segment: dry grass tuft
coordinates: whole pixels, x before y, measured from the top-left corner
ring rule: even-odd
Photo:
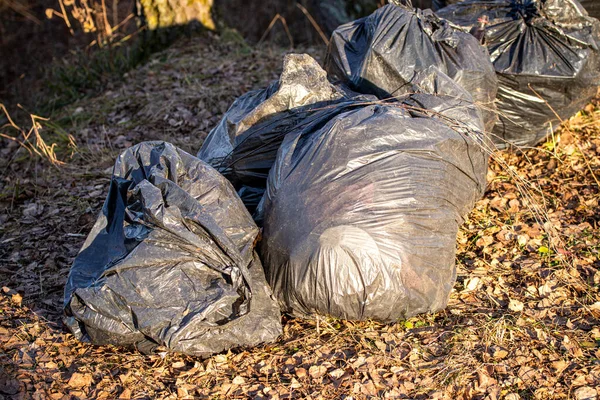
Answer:
[[[48,145],[41,135],[43,127],[41,122],[46,122],[48,119],[30,113],[31,127],[27,130],[17,125],[12,119],[4,104],[0,103],[0,108],[8,122],[0,128],[5,132],[0,132],[0,137],[16,142],[32,156],[38,156],[56,166],[64,165],[63,161],[59,160],[55,150],[57,145],[56,143]],[[67,134],[68,144],[72,154],[76,151],[77,147],[75,139],[72,135]],[[7,133],[12,132],[13,134]]]

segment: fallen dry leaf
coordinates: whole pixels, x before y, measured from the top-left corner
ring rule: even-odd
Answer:
[[[510,299],[509,302],[508,308],[512,311],[516,312],[520,312],[523,311],[524,307],[524,305],[521,301],[514,299]]]
[[[307,376],[307,372],[306,369],[302,368],[296,368],[295,371],[297,377],[301,379],[305,378]]]
[[[69,380],[67,385],[72,388],[78,389],[86,387],[90,385],[93,381],[92,375],[88,373],[83,374],[75,372],[71,377]]]
[[[19,293],[15,293],[17,294],[13,294],[11,297],[12,302],[18,306],[21,306],[23,298],[22,297]]]
[[[321,377],[327,372],[327,368],[321,365],[314,365],[309,368],[309,375],[314,379],[320,378]]]
[[[574,392],[574,396],[576,400],[596,400],[598,395],[596,389],[586,386],[578,388]]]

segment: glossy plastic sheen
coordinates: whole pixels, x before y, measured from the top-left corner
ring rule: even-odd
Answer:
[[[254,244],[259,231],[229,182],[207,164],[165,142],[146,142],[126,150],[116,161],[108,195],[97,221],[72,267],[65,290],[65,324],[79,339],[97,344],[110,344],[134,347],[148,353],[160,344],[170,350],[203,357],[233,347],[254,345],[275,340],[281,332],[280,313],[264,277],[261,264],[254,252]]]
[[[331,78],[337,78],[358,92],[373,94],[384,99],[409,93],[414,75],[432,66],[446,74],[471,94],[474,100],[481,108],[487,128],[491,130],[496,120],[493,103],[498,85],[494,68],[484,47],[471,35],[451,27],[448,22],[435,16],[431,10],[420,10],[404,5],[387,4],[369,16],[341,26],[332,35],[326,60],[326,69]]]
[[[485,16],[490,20],[485,30],[486,44],[499,79],[497,104],[500,120],[494,130],[494,140],[499,147],[505,147],[508,143],[520,146],[529,146],[537,144],[549,134],[551,127],[556,127],[562,119],[567,119],[588,103],[595,95],[600,84],[600,26],[597,20],[589,17],[581,5],[574,0],[507,0],[485,1],[468,0],[442,9],[437,14],[467,29],[476,25],[479,19]]]
[[[285,57],[282,74],[279,80],[265,89],[247,93],[236,100],[229,109],[221,121],[209,134],[198,153],[198,157],[214,167],[232,182],[245,204],[251,212],[255,209],[265,189],[267,176],[276,156],[278,148],[287,133],[307,124],[321,123],[341,109],[352,104],[351,98],[360,96],[329,83],[326,72],[309,55],[291,54]]]
[[[444,308],[455,280],[455,251],[458,226],[484,191],[487,163],[482,120],[468,93],[438,70],[430,68],[414,79],[413,94],[400,97],[397,102],[374,104],[366,102],[334,117],[323,126],[308,126],[286,136],[270,174],[262,208],[264,215],[264,230],[260,250],[267,278],[284,311],[304,317],[320,314],[355,320],[373,319],[386,322]]]
[[[435,11],[452,4],[460,3],[463,0],[412,0],[412,6],[423,9],[429,8]],[[590,16],[596,18],[600,18],[600,1],[596,0],[582,0],[578,2],[583,6]],[[400,0],[407,4],[411,0]]]

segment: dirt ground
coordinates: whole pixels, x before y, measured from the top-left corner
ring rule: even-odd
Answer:
[[[250,349],[238,349],[203,360],[164,352],[149,356],[109,346],[99,347],[79,342],[61,329],[62,290],[71,264],[93,224],[106,195],[114,158],[125,148],[144,140],[164,139],[195,155],[207,133],[237,96],[277,79],[285,49],[251,48],[239,42],[209,35],[181,41],[125,77],[126,83],[95,98],[82,100],[61,111],[42,131],[49,142],[57,141],[59,157],[67,163],[59,168],[29,154],[15,143],[4,142],[1,149],[0,216],[0,333],[0,399],[37,399],[294,398],[519,399],[596,399],[600,390],[600,279],[599,242],[600,110],[596,101],[569,121],[547,143],[518,155],[499,151],[490,163],[488,191],[459,231],[457,256],[458,278],[447,310],[388,325],[371,322],[358,323],[329,319],[317,322],[284,317],[284,334],[276,343]],[[78,147],[71,156],[64,137],[71,134]],[[318,57],[323,49],[304,49]]]

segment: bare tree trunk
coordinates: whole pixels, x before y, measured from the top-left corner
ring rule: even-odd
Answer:
[[[213,0],[139,0],[138,10],[142,15],[145,23],[149,30],[154,30],[186,25],[191,22],[196,21],[206,28],[212,30],[217,29],[212,15],[213,9]]]
[[[322,36],[321,31],[327,38],[338,25],[371,13],[377,6],[379,0],[186,0],[138,0],[138,11],[148,29],[152,31],[169,27],[186,25],[194,21],[199,22],[203,27],[213,30],[217,28],[216,19],[231,28],[236,29],[247,41],[256,42],[261,38],[275,17],[279,15],[281,17],[270,32],[269,38],[288,43],[287,30],[291,33],[294,43],[321,42]],[[314,20],[319,27],[315,29]]]

